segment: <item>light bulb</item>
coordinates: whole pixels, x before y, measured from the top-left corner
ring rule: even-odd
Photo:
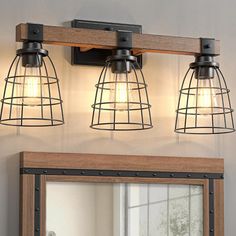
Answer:
[[[127,80],[125,72],[113,75],[115,76],[113,80],[113,83],[115,80],[115,82],[112,89],[110,94],[111,98],[111,100],[115,102],[114,106],[114,110],[115,109],[120,111],[125,110],[129,109],[131,105],[130,103],[128,107],[128,102],[131,102],[132,100],[132,89],[130,88],[130,84],[125,80]],[[117,75],[117,79],[116,77]]]
[[[217,107],[217,103],[216,92],[213,85],[212,79],[199,79],[198,84],[198,91],[195,99],[198,113],[201,114],[205,115],[213,113],[215,108]]]
[[[42,77],[41,79],[39,75],[36,75],[35,70],[33,70],[37,68],[31,68],[30,75],[25,77],[24,79],[23,92],[23,104],[30,106],[36,106],[41,104],[43,100],[42,99],[44,93],[43,92],[43,86],[41,83]]]

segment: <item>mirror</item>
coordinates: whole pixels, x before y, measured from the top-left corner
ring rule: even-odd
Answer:
[[[102,183],[66,182],[47,182],[46,187],[46,222],[47,236],[147,236],[203,236],[203,186],[199,185],[158,184],[136,184]]]

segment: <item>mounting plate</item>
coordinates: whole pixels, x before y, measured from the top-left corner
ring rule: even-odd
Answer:
[[[100,66],[104,66],[107,57],[112,55],[112,50],[104,49],[93,49],[83,52],[80,51],[80,48],[76,47],[72,47],[71,56],[71,64],[74,65],[85,65]],[[130,31],[134,33],[142,33],[142,26],[140,25],[126,24],[115,23],[105,22],[91,21],[81,20],[76,20],[76,19],[71,22],[71,26],[74,28],[79,28],[96,29],[101,30],[118,31],[116,30]],[[142,55],[141,55],[137,57],[140,67],[142,67]]]
[[[200,38],[201,42],[201,54],[204,55],[210,55],[214,56],[218,54],[215,53],[215,39],[213,38]]]

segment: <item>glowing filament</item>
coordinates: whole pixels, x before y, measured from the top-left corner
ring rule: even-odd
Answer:
[[[26,77],[25,79],[23,95],[24,99],[23,102],[25,105],[32,106],[40,105],[41,103],[41,95],[42,97],[41,90],[42,92],[41,88],[40,79],[39,77]]]
[[[116,81],[114,84],[113,88],[111,91],[111,100],[114,101],[114,109],[119,110],[121,111],[126,110],[131,107],[131,104],[128,103],[132,101],[133,94],[132,96],[132,90],[129,83],[127,84],[126,78],[126,74],[116,74],[117,78],[114,79],[113,82]]]
[[[214,112],[214,108],[218,107],[217,106],[217,104],[216,93],[211,79],[205,80],[205,79],[199,81],[199,86],[196,100],[198,112],[200,114],[210,114]],[[209,84],[208,82],[209,80]]]

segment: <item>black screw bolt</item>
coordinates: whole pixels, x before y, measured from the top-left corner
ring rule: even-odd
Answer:
[[[41,230],[38,228],[36,228],[35,231],[38,232]]]
[[[139,172],[137,172],[136,171],[135,176],[139,176]]]
[[[205,173],[204,178],[208,178],[208,175],[206,174]]]
[[[157,173],[155,173],[151,174],[155,177],[157,176]]]
[[[38,33],[40,32],[39,29],[34,29],[33,32],[34,35],[40,34]]]
[[[213,214],[214,212],[214,210],[210,210],[210,213]]]
[[[41,190],[37,187],[34,189],[37,191]]]
[[[34,210],[38,212],[38,211],[41,209],[37,208]]]
[[[212,47],[211,46],[210,44],[205,44],[204,47],[204,49],[208,49]]]
[[[221,178],[222,179],[224,179],[224,175],[222,173]]]
[[[120,41],[123,42],[127,42],[128,40],[128,38],[127,37],[124,37],[120,38]]]
[[[84,175],[85,175],[85,171],[82,171],[81,174]]]
[[[120,176],[121,176],[121,172],[118,172],[117,175]]]
[[[65,176],[67,173],[67,171],[64,170],[63,173]]]
[[[215,193],[212,191],[211,190],[210,195],[213,195]]]
[[[170,177],[172,177],[176,176],[172,173],[171,175],[170,173]]]
[[[46,174],[47,172],[47,170],[44,170],[43,173]]]
[[[99,175],[101,175],[105,174],[101,171],[100,173],[99,171]]]
[[[191,174],[187,174],[187,177],[191,177]]]
[[[210,232],[214,232],[214,229],[210,229]]]

